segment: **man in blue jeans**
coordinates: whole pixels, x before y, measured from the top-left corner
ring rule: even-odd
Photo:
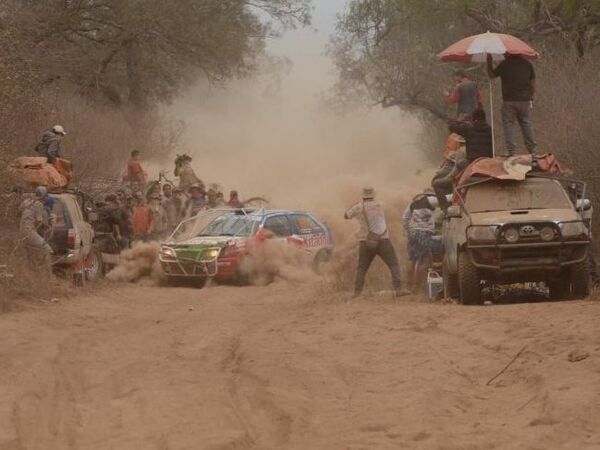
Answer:
[[[522,56],[506,54],[504,59],[498,66],[494,68],[491,54],[487,58],[487,69],[488,75],[491,79],[500,77],[502,82],[502,94],[503,98],[502,115],[506,149],[509,155],[513,156],[516,151],[516,144],[513,133],[513,126],[515,122],[519,123],[527,149],[531,154],[535,154],[536,145],[532,119],[532,108],[535,91],[535,72],[532,64]]]

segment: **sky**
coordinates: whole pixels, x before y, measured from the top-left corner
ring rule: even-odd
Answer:
[[[334,77],[332,64],[329,58],[324,54],[331,35],[335,31],[336,16],[344,11],[345,6],[348,0],[313,0],[314,8],[311,27],[283,32],[281,38],[271,40],[268,45],[269,50],[272,54],[288,57],[292,61],[293,66],[287,80],[287,83],[306,86],[314,86],[314,94],[317,94],[333,81]]]

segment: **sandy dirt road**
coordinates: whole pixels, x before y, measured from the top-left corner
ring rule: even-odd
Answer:
[[[411,299],[396,303],[376,297],[348,303],[315,292],[312,288],[277,283],[265,288],[216,287],[203,290],[113,286],[79,298],[0,315],[0,449],[213,449],[600,449],[600,302],[537,303],[482,307],[430,304]],[[590,356],[576,363],[567,360],[571,351],[587,352]],[[521,351],[518,358],[492,382],[487,384]]]

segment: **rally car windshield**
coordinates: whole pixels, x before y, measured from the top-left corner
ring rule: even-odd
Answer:
[[[260,223],[260,217],[241,215],[233,215],[229,214],[217,218],[204,227],[198,236],[238,236],[247,237],[253,235],[257,229]]]
[[[202,212],[195,216],[180,223],[169,240],[175,242],[180,242],[195,238],[199,235],[206,226],[217,218],[227,213],[226,211],[212,210]]]
[[[466,202],[467,210],[471,213],[501,211],[542,209],[572,209],[573,207],[566,192],[558,181],[544,178],[529,178],[523,181],[508,181],[490,180],[470,187],[466,195]]]

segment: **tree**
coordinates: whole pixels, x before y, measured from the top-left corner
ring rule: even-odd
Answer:
[[[443,101],[442,90],[448,79],[449,67],[443,70],[435,55],[453,41],[468,35],[487,31],[504,32],[520,36],[540,46],[548,45],[574,48],[580,58],[600,44],[600,2],[592,0],[431,0],[426,2],[419,0],[351,0],[345,12],[340,18],[330,46],[330,53],[337,67],[338,79],[334,94],[343,100],[353,93],[374,104],[385,107],[396,106],[446,119],[450,109]]]
[[[48,84],[60,80],[76,87],[79,92],[87,97],[102,98],[118,106],[143,111],[156,102],[169,101],[182,87],[202,75],[215,84],[235,77],[248,75],[254,71],[257,58],[263,53],[265,39],[276,34],[274,26],[267,21],[268,17],[285,27],[309,24],[310,18],[310,0],[178,0],[173,2],[161,0],[49,0],[42,2],[31,0],[14,1],[13,7],[3,23],[16,29],[29,54],[33,70],[42,74]]]

